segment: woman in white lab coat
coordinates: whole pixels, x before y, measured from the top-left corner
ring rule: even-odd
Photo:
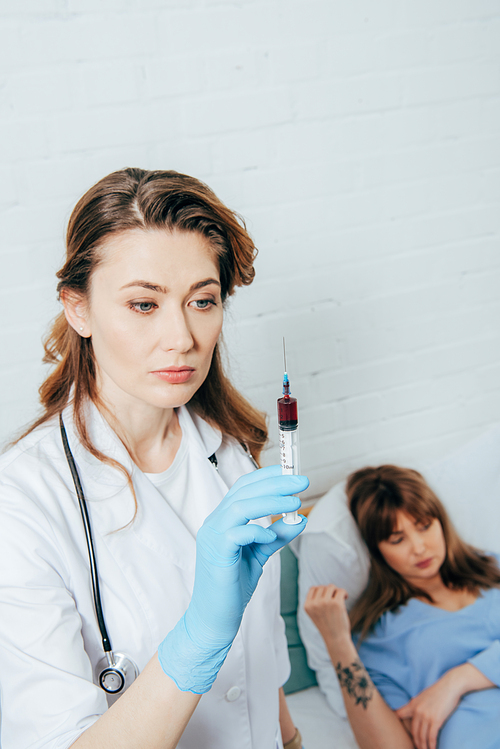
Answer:
[[[103,178],[77,204],[68,226],[66,263],[58,274],[63,313],[57,318],[46,342],[47,359],[56,365],[40,390],[44,414],[0,460],[0,670],[3,749],[86,749],[91,747],[213,749],[264,749],[300,745],[279,687],[288,679],[289,666],[279,605],[279,562],[275,556],[262,570],[266,558],[300,531],[304,525],[284,527],[281,521],[269,531],[260,516],[297,508],[298,500],[289,496],[307,487],[306,478],[282,477],[276,468],[253,470],[267,436],[264,419],[232,387],[224,375],[218,345],[225,301],[238,285],[252,282],[255,248],[241,223],[205,185],[183,174],[126,169]],[[98,686],[106,662],[90,576],[89,550],[65,438],[80,480],[89,515],[103,615],[113,654],[111,666],[122,662],[128,686],[135,665],[140,675],[118,700]],[[241,615],[262,573],[259,583],[239,626]]]

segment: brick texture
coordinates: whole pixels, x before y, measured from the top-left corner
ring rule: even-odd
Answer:
[[[234,381],[253,402],[268,413],[272,444],[264,460],[277,460],[275,410],[282,374],[281,338],[286,335],[291,386],[299,399],[302,467],[312,479],[308,497],[317,496],[354,467],[387,460],[418,466],[467,440],[500,418],[500,5],[490,0],[359,1],[340,3],[323,0],[17,0],[0,9],[0,441],[4,442],[36,414],[38,387],[44,375],[40,339],[57,310],[54,273],[61,263],[65,223],[77,198],[102,175],[127,165],[181,170],[201,178],[244,217],[260,251],[254,285],[240,291],[228,307],[225,338]]]

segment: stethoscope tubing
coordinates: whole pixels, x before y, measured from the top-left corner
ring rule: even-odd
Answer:
[[[112,647],[105,623],[101,600],[96,558],[89,515],[86,501],[78,473],[78,470],[69,445],[66,431],[61,413],[59,413],[59,420],[62,439],[64,449],[73,480],[78,500],[84,526],[90,565],[91,582],[93,594],[95,611],[102,640],[103,649],[105,653],[112,653]]]

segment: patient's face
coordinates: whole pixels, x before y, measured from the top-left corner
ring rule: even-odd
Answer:
[[[437,518],[430,518],[425,522],[419,521],[400,510],[396,516],[396,521],[393,532],[389,538],[379,543],[379,549],[388,565],[401,575],[408,582],[421,588],[426,588],[426,582],[430,582],[440,575],[439,571],[446,557],[446,546],[441,524]]]

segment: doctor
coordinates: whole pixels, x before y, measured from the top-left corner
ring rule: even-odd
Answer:
[[[280,688],[288,677],[289,665],[279,605],[279,559],[270,556],[304,527],[270,523],[262,516],[296,509],[299,503],[292,495],[308,487],[305,477],[282,477],[278,468],[253,470],[267,436],[265,420],[231,385],[223,372],[218,343],[222,327],[224,302],[237,286],[252,283],[255,248],[243,226],[203,183],[179,173],[126,169],[103,178],[78,202],[68,225],[66,263],[58,274],[63,313],[55,321],[46,343],[46,359],[56,366],[40,388],[43,414],[0,460],[0,661],[2,749],[90,749],[94,748],[269,749],[300,745]]]

